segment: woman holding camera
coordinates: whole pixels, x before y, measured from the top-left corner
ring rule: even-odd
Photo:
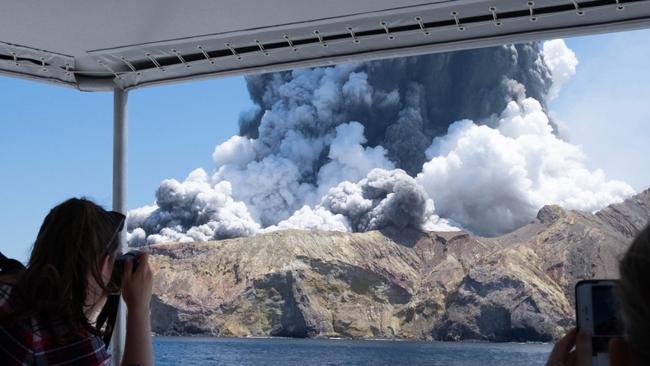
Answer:
[[[108,212],[89,200],[73,198],[62,203],[51,210],[44,220],[34,244],[27,269],[15,274],[0,277],[0,358],[4,365],[49,365],[58,364],[93,365],[111,365],[111,358],[101,338],[101,333],[94,325],[94,320],[106,300],[114,262],[119,250],[119,233],[126,217],[118,213]],[[140,253],[136,258],[137,267],[134,271],[133,261],[125,261],[121,292],[127,307],[126,340],[122,365],[153,365],[153,356],[149,314],[149,305],[152,292],[152,274],[146,253]]]

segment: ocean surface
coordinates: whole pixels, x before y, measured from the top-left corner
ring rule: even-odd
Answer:
[[[485,366],[492,365],[529,366],[544,365],[552,346],[548,344],[488,343],[458,343],[434,342],[337,340],[313,340],[309,339],[261,338],[252,339],[222,338],[154,337],[154,349],[156,365],[274,365],[291,366],[295,365],[320,366],[349,365],[406,365],[410,366],[431,365]]]

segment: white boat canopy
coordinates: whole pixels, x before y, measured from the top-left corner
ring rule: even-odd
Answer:
[[[650,0],[383,0],[145,0],[123,1],[79,0],[0,0],[0,74],[33,79],[72,87],[85,91],[114,91],[113,204],[113,210],[126,213],[127,149],[128,128],[126,114],[128,90],[149,85],[200,78],[276,71],[354,61],[430,53],[561,37],[650,27]],[[125,307],[120,307],[112,343],[114,364],[119,364],[122,356],[125,332]],[[126,230],[120,236],[122,250],[126,250]]]
[[[0,4],[0,73],[58,83],[87,91],[122,89],[126,90],[154,84],[205,77],[274,71],[344,62],[471,48],[564,36],[648,27],[650,23],[650,1],[644,0],[533,0],[382,0],[362,1],[340,0],[194,0],[190,2],[169,0],[108,1],[90,0],[41,1],[37,0],[5,1]]]

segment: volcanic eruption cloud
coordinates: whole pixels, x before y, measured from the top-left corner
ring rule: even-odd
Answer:
[[[492,236],[508,232],[529,222],[544,204],[558,204],[566,208],[592,211],[635,194],[628,184],[607,179],[603,171],[586,169],[580,148],[560,138],[547,113],[546,103],[559,95],[561,86],[573,76],[578,60],[561,39],[542,43],[532,43],[333,66],[251,76],[245,78],[254,108],[240,114],[240,133],[214,148],[214,170],[210,174],[202,169],[193,170],[183,182],[165,179],[157,190],[155,204],[129,211],[128,239],[131,246],[170,241],[201,241],[246,236],[281,229],[316,229],[355,232],[393,227],[426,230],[466,230],[479,235]]]

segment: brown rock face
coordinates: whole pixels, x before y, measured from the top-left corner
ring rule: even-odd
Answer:
[[[170,335],[259,336],[441,339],[449,340],[474,339],[498,341],[546,341],[555,338],[573,323],[573,287],[580,278],[617,277],[617,261],[634,235],[650,217],[650,192],[646,191],[623,203],[611,206],[595,214],[565,210],[555,205],[540,209],[537,220],[509,234],[495,238],[481,238],[462,232],[445,233],[389,230],[353,234],[317,231],[281,231],[252,237],[202,243],[150,245],[156,271],[152,312],[153,329],[156,333]]]
[[[650,188],[621,203],[611,205],[595,214],[597,217],[628,237],[633,238],[640,230],[644,228],[647,223],[647,218],[650,217]]]

